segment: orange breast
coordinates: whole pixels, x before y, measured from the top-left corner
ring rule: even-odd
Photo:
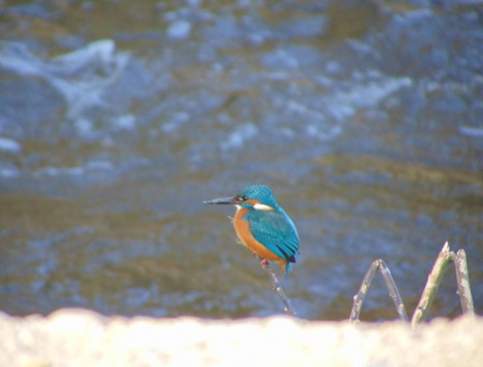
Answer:
[[[243,219],[249,210],[245,208],[240,208],[242,209],[237,209],[233,221],[234,228],[236,233],[238,237],[241,241],[244,246],[248,248],[251,252],[260,257],[267,260],[276,261],[281,266],[286,264],[286,260],[282,259],[272,252],[262,244],[255,239],[251,233],[250,227],[248,221]]]

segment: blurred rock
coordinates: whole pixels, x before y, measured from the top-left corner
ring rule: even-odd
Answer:
[[[236,366],[240,365],[315,366],[461,366],[470,367],[483,365],[483,318],[467,316],[453,321],[439,319],[423,325],[413,332],[407,324],[396,322],[352,325],[347,322],[309,322],[282,317],[262,319],[228,320],[205,320],[186,317],[173,319],[105,317],[90,311],[79,309],[62,309],[46,317],[34,315],[23,318],[12,317],[6,314],[0,314],[0,366],[7,366],[167,366]]]

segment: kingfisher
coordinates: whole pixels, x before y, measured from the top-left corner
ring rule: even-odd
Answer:
[[[266,267],[271,260],[278,265],[282,273],[289,272],[291,264],[297,262],[295,257],[299,251],[299,236],[295,225],[293,221],[275,198],[270,187],[256,184],[247,186],[242,192],[234,196],[219,198],[202,202],[206,204],[230,204],[236,206],[236,211],[232,221],[235,232],[241,243],[260,259],[261,266]]]

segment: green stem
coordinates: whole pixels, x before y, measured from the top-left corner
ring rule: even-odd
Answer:
[[[427,314],[436,294],[444,274],[451,259],[451,254],[448,242],[446,242],[439,254],[428,277],[427,281],[419,302],[413,314],[411,322],[413,327],[428,315]]]

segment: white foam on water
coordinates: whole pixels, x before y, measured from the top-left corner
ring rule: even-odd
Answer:
[[[412,85],[412,81],[409,77],[397,78],[391,78],[387,77],[380,80],[357,84],[347,91],[343,91],[337,92],[329,96],[326,100],[328,110],[332,117],[340,121],[349,118],[359,110],[357,109],[374,107],[384,99],[398,90],[402,88]]]
[[[299,115],[306,122],[305,126],[304,133],[310,137],[325,141],[332,139],[339,135],[342,131],[342,123],[357,113],[360,109],[375,107],[386,98],[400,89],[412,85],[412,80],[407,77],[397,78],[387,77],[375,71],[368,71],[366,72],[356,72],[353,78],[356,82],[352,81],[348,88],[344,85],[340,86],[333,92],[320,99],[321,106],[317,108],[306,105],[303,101],[295,100],[288,100],[285,107],[292,113]],[[336,87],[337,83],[329,82]]]
[[[228,136],[226,140],[221,143],[221,148],[224,150],[228,150],[241,148],[245,142],[255,136],[259,130],[253,123],[249,122],[242,125],[237,128]]]
[[[136,121],[136,117],[130,114],[126,114],[118,117],[113,120],[113,123],[118,129],[123,130],[130,130],[134,129]]]
[[[0,42],[0,66],[21,75],[35,76],[43,79],[50,83],[65,98],[68,108],[67,117],[74,120],[82,115],[86,110],[96,106],[103,106],[103,98],[108,89],[117,79],[126,66],[129,60],[129,54],[122,52],[117,52],[114,41],[107,39],[93,42],[77,50],[48,60],[44,60],[30,52],[26,45],[14,42]]]
[[[191,23],[185,20],[176,20],[170,24],[167,30],[167,34],[169,38],[179,40],[185,39],[189,37],[192,28]]]
[[[34,174],[37,176],[49,176],[53,177],[60,176],[81,176],[89,173],[98,172],[103,172],[112,171],[114,168],[111,162],[103,160],[92,160],[83,165],[68,167],[58,167],[50,166],[39,170]]]
[[[462,126],[458,128],[461,134],[474,137],[483,137],[483,128],[472,127],[466,126]]]
[[[13,178],[18,177],[20,173],[19,172],[17,169],[11,168],[7,168],[3,167],[1,168],[0,169],[0,177],[7,178]]]
[[[58,176],[62,175],[73,176],[79,176],[83,174],[84,172],[84,168],[80,166],[76,166],[74,167],[50,167],[44,168],[36,172],[37,177],[38,176]]]
[[[183,111],[179,111],[181,112],[175,112],[171,118],[160,126],[161,129],[164,133],[169,134],[174,132],[179,129],[181,125],[189,121],[190,117],[190,115]]]
[[[79,118],[75,121],[74,125],[78,133],[83,136],[86,137],[92,136],[94,134],[94,130],[92,121],[89,120],[84,118]]]
[[[16,141],[8,138],[2,137],[0,137],[0,151],[2,151],[10,153],[19,153],[22,149],[20,144]]]

